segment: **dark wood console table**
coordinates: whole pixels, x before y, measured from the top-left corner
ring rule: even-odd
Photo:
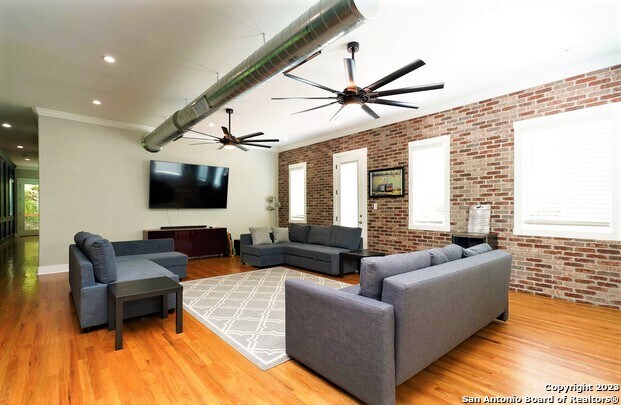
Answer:
[[[493,249],[497,248],[498,243],[496,234],[486,234],[464,233],[452,233],[452,243],[460,246],[464,248],[468,248],[482,243],[488,243]]]
[[[186,254],[188,257],[193,258],[206,256],[221,255],[225,256],[227,253],[227,228],[177,228],[173,229],[143,230],[143,239],[155,239],[170,238],[174,239],[175,251]]]

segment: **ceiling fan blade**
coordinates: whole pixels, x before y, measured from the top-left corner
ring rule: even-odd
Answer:
[[[251,143],[244,143],[244,145],[248,146],[252,146],[264,148],[270,148],[273,146],[267,145],[262,145]]]
[[[356,68],[355,59],[345,58],[344,61],[346,76],[347,89],[352,91],[356,91],[357,89],[355,78],[356,74]]]
[[[259,136],[265,134],[262,132],[257,132],[253,133],[237,137],[235,137],[239,140],[247,139],[253,137]]]
[[[415,86],[404,88],[382,91],[377,92],[378,97],[396,95],[409,93],[426,91],[431,90],[440,89],[444,88],[444,83],[434,83],[434,84]]]
[[[223,149],[225,145],[223,144],[216,150],[219,150]]]
[[[251,143],[258,142],[279,142],[279,139],[254,139],[247,142],[253,142]],[[237,138],[238,140],[240,139],[238,138]],[[243,143],[245,143],[244,141]]]
[[[318,50],[307,58],[302,61],[301,62],[286,70],[283,73],[287,74],[288,73],[299,67],[317,56],[321,54],[322,50]]]
[[[187,131],[207,136],[218,139],[220,139],[219,137],[205,133],[191,129],[188,129]]]
[[[209,142],[205,142],[189,144],[190,146],[197,145],[212,144],[216,144],[221,142],[215,141],[211,141]]]
[[[283,74],[287,77],[315,87],[337,94],[340,92],[338,91],[322,85],[303,78],[287,73]]]
[[[336,99],[336,97],[273,97],[272,100],[319,100]]]
[[[368,101],[377,104],[387,105],[401,107],[409,108],[414,109],[418,109],[419,107],[418,105],[410,103],[398,101],[389,100],[377,99],[376,99]]]
[[[362,110],[368,114],[368,115],[374,119],[378,119],[381,117],[372,110],[368,105],[364,104],[361,105]]]
[[[223,126],[221,126],[222,130],[226,137],[230,137],[230,134],[227,128]]]
[[[338,116],[343,110],[345,106],[346,105],[342,105],[339,110],[335,113],[329,121],[331,121],[336,120],[336,119]]]
[[[233,146],[242,150],[245,152],[249,151],[248,150],[248,149],[244,147],[239,144],[233,144]]]
[[[312,108],[296,112],[291,114],[292,115],[294,115],[310,111],[318,109],[332,105],[338,102],[335,101],[327,104]]]
[[[416,69],[421,67],[425,65],[423,61],[419,59],[415,60],[417,61],[412,62],[405,66],[393,72],[381,79],[370,85],[364,88],[366,90],[373,91],[411,72]]]

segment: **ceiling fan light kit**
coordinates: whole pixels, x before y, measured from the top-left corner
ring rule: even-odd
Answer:
[[[308,99],[335,100],[325,104],[293,113],[293,115],[307,112],[330,106],[337,103],[341,105],[338,111],[331,117],[330,121],[336,120],[346,106],[357,105],[371,118],[376,119],[381,117],[367,104],[379,104],[414,109],[420,108],[417,104],[407,102],[383,99],[382,97],[440,89],[444,88],[444,83],[437,83],[382,91],[378,89],[425,65],[423,61],[418,59],[410,63],[367,86],[362,88],[356,85],[356,71],[355,54],[360,48],[359,42],[348,42],[347,51],[351,53],[351,58],[345,58],[344,63],[346,78],[346,87],[342,92],[292,74],[290,69],[283,73],[286,77],[329,92],[334,96],[326,97],[275,97],[271,100]]]

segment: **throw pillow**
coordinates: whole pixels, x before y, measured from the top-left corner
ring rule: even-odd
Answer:
[[[466,257],[470,257],[485,253],[490,252],[493,250],[491,246],[487,243],[483,243],[466,249],[463,249],[463,256]]]
[[[404,273],[429,267],[431,263],[431,254],[427,251],[420,251],[411,253],[397,254],[381,257],[370,257],[361,259],[360,282],[360,295],[377,300],[381,298],[383,283],[385,278]]]
[[[269,229],[265,227],[260,228],[256,227],[250,227],[249,229],[251,234],[252,244],[255,245],[271,244],[272,242],[269,233]]]
[[[431,257],[431,266],[433,266],[445,263],[449,261],[448,257],[447,256],[442,249],[438,248],[437,248],[426,250],[430,253]]]
[[[291,242],[308,243],[308,235],[310,230],[310,226],[305,224],[301,224],[291,223],[289,226],[289,238]]]
[[[323,245],[329,246],[330,242],[331,232],[331,227],[325,226],[318,226],[312,225],[309,232],[308,239],[308,243],[312,244]]]
[[[356,228],[334,225],[332,227],[330,239],[329,246],[344,248],[350,250],[356,250],[359,248],[362,229],[360,228]]]
[[[455,244],[451,244],[444,247],[440,249],[447,255],[448,261],[458,260],[457,259],[462,259],[463,249],[461,246]]]
[[[289,228],[285,228],[271,227],[274,240],[274,243],[283,243],[290,242],[289,237]]]
[[[81,232],[76,233],[74,237],[74,241],[76,245],[82,249],[87,238],[96,237],[101,238],[101,236],[99,235],[93,234],[89,232],[83,231],[79,231]]]
[[[94,276],[97,282],[107,284],[116,280],[117,278],[117,272],[115,252],[111,243],[107,239],[95,236],[86,239],[84,242],[84,246],[82,249],[91,262],[93,267]]]

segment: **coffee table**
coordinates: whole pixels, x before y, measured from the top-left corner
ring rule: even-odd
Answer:
[[[176,293],[176,334],[182,333],[183,329],[182,321],[183,313],[182,304],[183,286],[168,277],[158,277],[155,278],[121,282],[108,285],[108,330],[115,329],[115,350],[121,350],[123,347],[122,337],[123,329],[123,311],[125,302],[158,296],[162,298],[162,320],[168,317],[168,294],[172,293]]]
[[[370,257],[385,256],[385,253],[370,250],[366,249],[357,250],[342,252],[340,254],[340,258],[339,273],[338,277],[343,277],[345,267],[354,268],[359,274],[360,268],[361,259],[366,257]]]

